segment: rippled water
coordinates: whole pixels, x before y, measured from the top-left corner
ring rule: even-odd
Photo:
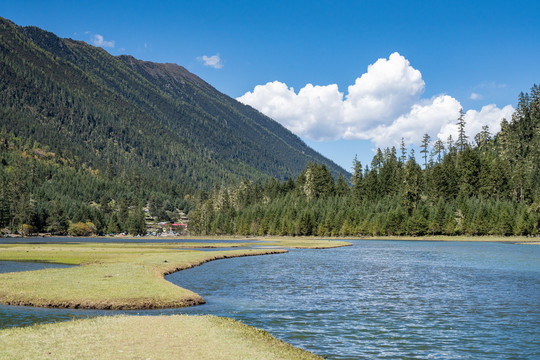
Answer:
[[[540,246],[492,243],[356,241],[352,247],[322,250],[293,250],[286,254],[220,260],[171,275],[166,279],[201,294],[208,303],[198,307],[145,312],[150,314],[205,313],[231,317],[264,330],[285,341],[331,359],[387,358],[442,359],[540,359],[540,336],[537,332],[540,324]],[[11,307],[0,307],[0,324],[11,315],[15,317],[30,313],[32,318],[53,319],[98,315],[111,312],[38,309]]]
[[[355,246],[321,251],[306,250],[257,258],[240,258],[233,261],[218,261],[169,276],[170,280],[198,292],[209,304],[189,311],[212,313],[235,318],[268,331],[281,339],[329,358],[516,358],[540,358],[540,336],[537,332],[540,324],[540,247],[504,244],[413,242],[374,242],[358,241]]]

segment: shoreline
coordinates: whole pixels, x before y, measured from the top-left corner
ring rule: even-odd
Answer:
[[[540,242],[540,236],[517,236],[483,235],[479,236],[473,235],[435,235],[409,236],[392,235],[370,236],[339,236],[335,237],[329,236],[281,236],[275,235],[255,236],[233,235],[194,235],[160,236],[100,236],[96,235],[79,237],[68,235],[35,234],[30,236],[12,235],[0,237],[0,243],[2,239],[24,239],[41,238],[50,239],[59,238],[82,239],[111,239],[120,240],[124,239],[149,240],[165,240],[170,243],[173,240],[202,240],[259,241],[276,241],[311,240],[315,241],[324,240],[336,241],[359,240],[396,240],[419,241],[459,241],[482,242]]]
[[[44,358],[70,358],[74,352],[80,351],[87,355],[89,349],[77,339],[83,334],[106,339],[113,332],[118,342],[113,349],[109,350],[111,344],[106,340],[98,350],[90,350],[93,359],[116,357],[118,349],[127,344],[133,347],[131,355],[148,354],[154,356],[162,351],[161,342],[175,341],[177,352],[164,354],[165,358],[173,358],[180,354],[192,354],[194,358],[211,358],[212,352],[206,337],[215,338],[219,345],[228,352],[239,351],[230,358],[237,358],[246,352],[243,344],[261,340],[261,346],[251,358],[255,359],[260,354],[264,354],[264,358],[278,347],[287,354],[280,353],[276,358],[321,358],[285,343],[277,343],[271,335],[254,327],[248,327],[229,318],[217,318],[209,323],[206,316],[187,316],[180,321],[177,315],[147,317],[139,315],[129,315],[129,321],[117,316],[105,317],[115,320],[109,320],[99,317],[91,319],[64,321],[53,324],[39,324],[26,327],[16,327],[0,330],[0,337],[12,341],[4,349],[0,345],[0,353],[18,352],[17,344],[24,343],[24,349],[40,352],[46,349],[49,355]],[[153,275],[168,283],[164,278],[169,274],[202,265],[211,261],[239,257],[287,253],[286,249],[260,249],[230,250],[212,253],[193,250],[187,251],[170,247],[176,245],[149,243],[145,244],[99,243],[88,242],[75,244],[20,244],[0,245],[0,260],[4,260],[5,252],[19,247],[21,254],[26,253],[26,248],[48,248],[52,251],[77,249],[81,251],[98,250],[115,254],[120,249],[135,254],[144,249],[150,254],[155,251],[159,256],[153,257],[147,266],[152,271]],[[436,239],[432,237],[390,237],[336,238],[337,242],[328,238],[304,237],[258,237],[247,239],[252,240],[274,241],[281,246],[295,247],[299,244],[314,249],[353,245],[338,240],[401,241],[472,241],[467,237],[457,240],[455,236]],[[93,309],[110,310],[117,309],[132,310],[157,309],[171,306],[153,307],[152,302],[141,304],[148,307],[125,308],[103,307],[84,307],[82,303],[75,306],[57,306],[63,308]],[[163,257],[169,254],[199,254],[201,257],[180,265],[168,258],[165,262]],[[202,302],[198,303],[185,301],[183,307],[203,304],[204,300],[198,294],[169,283],[176,288],[188,291],[198,297]],[[482,242],[512,242],[505,238],[483,237]],[[176,338],[179,332],[184,334],[185,344]],[[70,333],[75,333],[68,342],[57,340],[63,339]],[[57,307],[49,305],[21,304],[26,306],[47,307]],[[175,325],[166,325],[166,330],[160,331],[162,325],[175,321]],[[230,244],[212,244],[216,249]],[[150,349],[137,347],[138,344],[146,344]],[[107,275],[106,279],[113,279],[115,275]],[[76,268],[96,266],[87,264]],[[81,255],[78,261],[83,261],[85,257]],[[200,334],[206,334],[203,342]],[[157,320],[149,324],[148,319]],[[210,241],[224,238],[205,239]],[[0,275],[0,282],[5,283]],[[102,266],[111,265],[104,262]],[[98,321],[100,326],[94,326]]]
[[[183,292],[173,298],[165,299],[157,299],[147,295],[138,297],[114,299],[100,298],[89,300],[83,298],[69,299],[52,299],[49,297],[38,296],[41,294],[27,295],[22,295],[24,289],[17,289],[19,293],[18,296],[4,290],[0,290],[0,304],[14,306],[25,306],[47,308],[82,309],[97,310],[142,310],[189,307],[199,305],[206,303],[204,299],[196,293],[189,290],[173,284],[165,280],[165,276],[180,271],[199,266],[211,261],[240,257],[255,256],[278,254],[288,252],[285,250],[274,249],[276,250],[246,251],[241,253],[214,255],[213,257],[211,254],[196,261],[181,265],[174,265],[162,268],[155,268],[145,269],[150,271],[157,280],[165,282]],[[88,266],[97,266],[95,265],[82,265],[74,268],[39,270],[37,272],[46,271],[50,273],[55,273],[72,269],[83,269]],[[103,278],[113,279],[120,274],[112,275],[106,274]],[[17,276],[13,275],[7,278],[16,280]],[[3,278],[0,273],[0,279],[4,280],[4,285],[8,285]],[[17,273],[5,273],[8,274],[19,274]],[[131,276],[128,272],[127,276]]]
[[[79,335],[92,333],[94,338],[103,336],[105,347],[90,351],[94,359],[109,358],[119,355],[110,349],[109,333],[115,333],[114,339],[124,346],[129,343],[146,344],[144,348],[131,347],[132,354],[138,357],[145,352],[152,356],[166,351],[161,358],[173,358],[191,353],[193,358],[209,358],[215,355],[212,349],[216,346],[231,355],[226,358],[240,358],[249,353],[252,359],[287,358],[310,359],[323,359],[318,356],[279,340],[263,330],[243,324],[230,318],[220,318],[212,316],[199,316],[179,315],[146,317],[135,315],[122,317],[118,316],[66,321],[50,324],[37,324],[0,330],[0,338],[13,340],[14,344],[23,344],[24,352],[37,351],[41,358],[44,347],[48,350],[46,358],[71,358],[73,352],[82,351],[85,356],[89,355],[89,349],[76,340]],[[15,244],[0,246],[0,260],[41,261],[60,262],[59,250],[99,251],[100,244],[102,251],[114,253],[120,248],[130,252],[139,251],[151,259],[130,259],[151,274],[153,279],[180,294],[165,301],[153,299],[144,296],[128,301],[121,299],[117,301],[109,299],[79,301],[81,297],[65,301],[55,300],[39,292],[23,295],[25,288],[19,280],[30,273],[45,275],[36,282],[46,290],[52,285],[57,285],[56,295],[68,288],[71,280],[88,285],[89,279],[77,277],[77,273],[108,267],[104,256],[95,264],[86,264],[88,254],[80,253],[77,260],[79,267],[0,274],[0,281],[3,285],[0,291],[0,303],[10,305],[57,308],[112,310],[137,310],[184,307],[205,304],[204,299],[199,295],[165,280],[166,275],[205,264],[211,261],[240,257],[288,253],[287,249],[251,249],[210,252],[190,250],[172,249],[165,245],[148,244],[148,249],[143,244],[128,246],[121,244],[80,243],[75,245],[57,244]],[[318,248],[352,245],[347,243],[311,240],[303,247]],[[120,274],[112,275],[118,268],[98,272],[97,279],[103,281],[113,280]],[[68,329],[70,341],[55,341],[56,332]],[[12,351],[14,355],[21,353],[15,345],[0,347],[0,354]],[[134,272],[135,268],[128,266],[124,273],[142,283]],[[15,299],[6,301],[6,287],[14,290]],[[50,274],[63,274],[68,283],[57,283],[58,278]],[[280,246],[298,247],[296,242],[281,241]],[[175,343],[175,347],[159,346],[162,341]],[[6,282],[6,278],[15,279],[15,288]],[[101,326],[84,327],[101,321]],[[26,286],[34,290],[35,280]],[[166,331],[158,332],[164,323],[167,327]],[[53,253],[45,254],[43,249],[48,249]],[[144,254],[144,250],[150,253],[154,251],[158,254]],[[197,254],[194,260],[185,259]],[[28,254],[25,259],[17,254]],[[49,283],[41,283],[45,278]],[[208,343],[216,343],[209,348]],[[85,300],[91,296],[82,296]],[[141,337],[145,331],[149,334]],[[182,339],[176,339],[180,333]],[[36,253],[30,254],[31,248]],[[64,333],[60,338],[66,338]]]
[[[210,239],[201,237],[182,238],[188,240],[241,240],[262,241],[270,248],[229,250],[218,251],[220,247],[231,247],[226,243],[216,243],[198,244],[199,249],[211,247],[218,250],[212,252],[189,249],[174,248],[174,243],[163,244],[149,243],[98,243],[86,242],[70,244],[42,243],[0,244],[0,260],[58,263],[80,265],[71,268],[39,270],[32,272],[36,280],[24,272],[0,274],[0,280],[3,284],[0,294],[0,304],[16,306],[108,310],[137,310],[187,307],[206,303],[201,296],[189,290],[172,284],[164,279],[167,275],[217,260],[239,257],[277,254],[288,252],[283,248],[297,248],[320,249],[348,246],[353,245],[342,240],[393,241],[422,241],[495,242],[540,245],[539,238],[511,237],[495,237],[437,236],[417,237],[403,236],[339,238],[299,237],[234,237],[223,236]],[[80,287],[88,291],[73,291],[74,282]],[[168,256],[175,260],[160,260]],[[246,243],[245,246],[253,246],[257,243]],[[71,290],[73,294],[63,295]],[[142,286],[138,281],[144,283],[146,287]],[[57,293],[50,291],[55,288]],[[115,256],[121,257],[115,261]]]
[[[206,303],[201,296],[189,290],[173,284],[164,278],[168,274],[198,266],[211,261],[239,257],[278,254],[287,252],[286,248],[303,248],[320,249],[352,245],[341,241],[318,240],[309,241],[283,240],[274,242],[280,248],[229,250],[218,250],[222,246],[227,248],[230,244],[210,244],[218,251],[185,250],[177,248],[175,244],[93,243],[89,242],[69,244],[41,243],[0,244],[0,260],[47,262],[80,265],[75,267],[0,274],[0,282],[4,285],[0,289],[0,303],[5,305],[59,308],[109,310],[138,310],[187,307]]]

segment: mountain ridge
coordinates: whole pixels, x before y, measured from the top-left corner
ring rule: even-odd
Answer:
[[[347,172],[309,147],[303,141],[274,121],[255,110],[221,93],[199,77],[179,65],[169,63],[161,64],[139,60],[129,55],[112,56],[104,50],[76,40],[59,38],[54,34],[35,27],[20,27],[5,19],[0,19],[2,66],[4,96],[0,93],[4,115],[0,125],[4,132],[14,131],[59,151],[68,150],[89,166],[101,169],[108,167],[134,167],[166,170],[169,181],[191,181],[197,187],[207,188],[216,182],[225,182],[245,177],[254,180],[270,176],[284,179],[299,174],[307,162],[325,163],[334,175]],[[9,91],[23,95],[19,98],[9,97]],[[53,135],[53,129],[63,136],[63,140]],[[19,119],[10,123],[5,120],[10,116]],[[27,131],[28,126],[35,129]]]

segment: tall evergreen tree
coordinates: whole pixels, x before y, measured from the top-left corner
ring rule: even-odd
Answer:
[[[475,136],[475,140],[477,147],[479,147],[487,143],[491,140],[491,136],[488,125],[483,125],[482,128],[481,132],[480,132]]]
[[[432,153],[437,158],[437,162],[439,163],[441,162],[441,158],[444,153],[445,147],[444,148],[444,143],[439,139],[437,139],[437,140],[434,144],[433,148]]]
[[[422,171],[420,167],[416,162],[414,156],[414,152],[412,148],[411,152],[412,156],[410,156],[406,164],[404,180],[403,189],[404,205],[408,210],[410,215],[420,199],[422,186]]]
[[[353,168],[354,170],[352,180],[353,188],[352,190],[353,196],[356,201],[360,201],[363,197],[364,193],[363,192],[363,177],[364,179],[362,165],[360,161],[359,162],[356,156],[353,162]]]
[[[400,144],[401,157],[400,155],[400,162],[402,166],[405,166],[406,161],[407,157],[407,148],[406,148],[404,139],[402,136]]]
[[[463,109],[460,109],[459,116],[457,121],[458,131],[458,135],[457,144],[459,151],[463,151],[466,147],[468,144],[468,138],[465,131],[465,127],[466,123],[465,118],[463,111]]]
[[[426,133],[425,133],[422,140],[422,144],[421,147],[423,149],[419,152],[423,153],[424,163],[424,169],[426,169],[428,164],[428,156],[429,152],[428,148],[430,143],[430,136]]]

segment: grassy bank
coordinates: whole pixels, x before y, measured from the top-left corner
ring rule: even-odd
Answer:
[[[109,243],[70,243],[66,244],[0,244],[0,260],[52,262],[79,265],[71,268],[0,274],[0,304],[46,307],[109,309],[141,309],[191,306],[204,303],[203,299],[197,294],[172,284],[163,278],[166,274],[196,266],[209,261],[234,257],[273,254],[287,252],[283,249],[250,249],[215,251],[180,250],[180,246],[219,247],[230,247],[228,243],[159,244]],[[310,240],[304,243],[304,247],[328,247],[334,244],[329,241]],[[299,246],[298,241],[299,240],[274,242],[269,246]]]
[[[453,241],[476,242],[496,242],[519,243],[540,243],[540,237],[510,236],[468,236],[464,235],[456,236],[433,235],[431,236],[387,236],[365,237],[357,238],[355,239],[370,240],[396,240],[419,241]]]
[[[264,331],[242,324],[231,319],[207,316],[172,315],[174,316],[126,316],[104,317],[19,328],[0,330],[0,358],[5,359],[321,359],[321,358],[276,339]]]
[[[249,237],[228,235],[214,236],[192,236],[168,237],[165,239],[178,239],[183,241],[190,240],[233,240],[243,241],[247,240],[258,241],[264,241],[266,245],[273,245],[289,247],[308,248],[319,248],[317,247],[326,248],[351,245],[346,240],[397,240],[420,241],[461,241],[484,242],[499,242],[522,243],[540,243],[540,237],[514,236],[483,236],[455,235],[451,236],[445,235],[405,236],[348,236],[338,237],[298,236],[265,236]],[[245,246],[247,243],[237,243],[235,244],[226,246]],[[145,237],[148,239],[164,239],[159,237]],[[193,247],[192,243],[189,247]],[[212,245],[218,245],[218,243]]]

